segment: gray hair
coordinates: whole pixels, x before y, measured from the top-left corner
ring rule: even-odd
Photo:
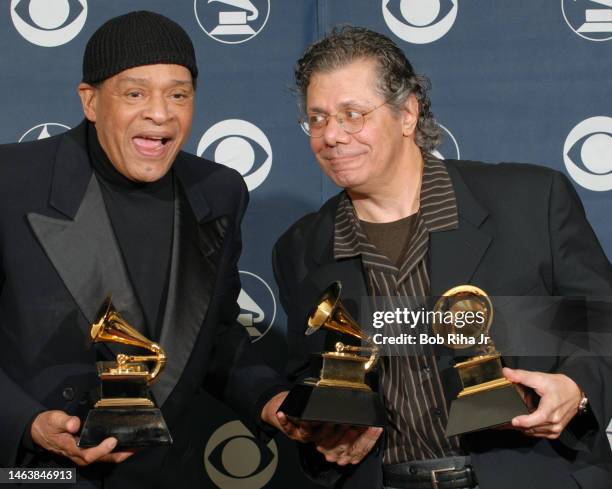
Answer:
[[[428,92],[431,86],[427,77],[416,74],[402,50],[389,38],[381,34],[362,27],[342,26],[333,30],[329,35],[309,46],[295,66],[295,76],[301,111],[305,110],[307,89],[313,74],[333,71],[359,59],[374,59],[378,66],[378,79],[377,90],[397,114],[402,109],[408,96],[414,93],[419,104],[419,118],[417,123],[415,141],[424,153],[429,153],[440,145],[442,133],[431,112]]]

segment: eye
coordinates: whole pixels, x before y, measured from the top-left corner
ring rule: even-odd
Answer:
[[[16,15],[25,23],[32,28],[39,30],[52,32],[62,29],[73,23],[80,15],[84,10],[83,4],[76,0],[22,0],[16,4],[13,10]]]
[[[599,191],[604,191],[612,189],[612,118],[606,117],[592,117],[581,122],[572,130],[565,141],[564,150],[564,160],[566,168],[571,177],[580,185],[590,190]]]
[[[219,487],[265,487],[273,476],[278,462],[278,450],[273,439],[266,445],[260,444],[240,421],[231,421],[217,429],[211,436],[204,450],[204,465],[211,480]]]
[[[272,149],[269,141],[265,134],[255,125],[246,121],[235,119],[230,119],[218,123],[211,127],[202,137],[198,145],[197,154],[203,157],[237,170],[244,178],[249,190],[252,191],[264,182],[270,172],[272,164]]]
[[[183,91],[178,91],[180,92],[174,92],[171,94],[171,98],[175,101],[179,102],[183,102],[190,99],[191,98],[191,94]]]
[[[316,114],[309,114],[307,118],[308,124],[311,127],[320,128],[318,127],[323,127],[326,123],[328,116],[327,116],[323,114],[319,114],[315,113]]]
[[[411,26],[423,28],[439,22],[447,16],[453,7],[451,0],[389,0],[386,8],[395,18]]]
[[[349,109],[343,112],[346,121],[359,121],[363,116],[362,112],[355,110]]]

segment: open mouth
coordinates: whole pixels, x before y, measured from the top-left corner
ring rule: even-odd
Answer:
[[[173,139],[169,137],[159,136],[146,136],[142,135],[133,138],[134,144],[139,151],[148,155],[151,154],[156,154],[162,151],[168,142]]]

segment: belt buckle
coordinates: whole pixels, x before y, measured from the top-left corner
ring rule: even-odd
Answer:
[[[439,489],[439,482],[437,479],[437,475],[438,473],[449,472],[455,470],[456,470],[454,466],[449,468],[441,469],[435,469],[430,471],[432,487],[432,489]]]

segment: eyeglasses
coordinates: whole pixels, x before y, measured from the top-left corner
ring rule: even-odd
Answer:
[[[315,138],[322,137],[329,121],[331,117],[334,117],[342,129],[349,134],[354,134],[360,132],[364,126],[366,116],[387,103],[387,100],[381,104],[365,112],[348,108],[340,111],[335,114],[312,113],[300,118],[299,122],[301,127],[310,137]]]

